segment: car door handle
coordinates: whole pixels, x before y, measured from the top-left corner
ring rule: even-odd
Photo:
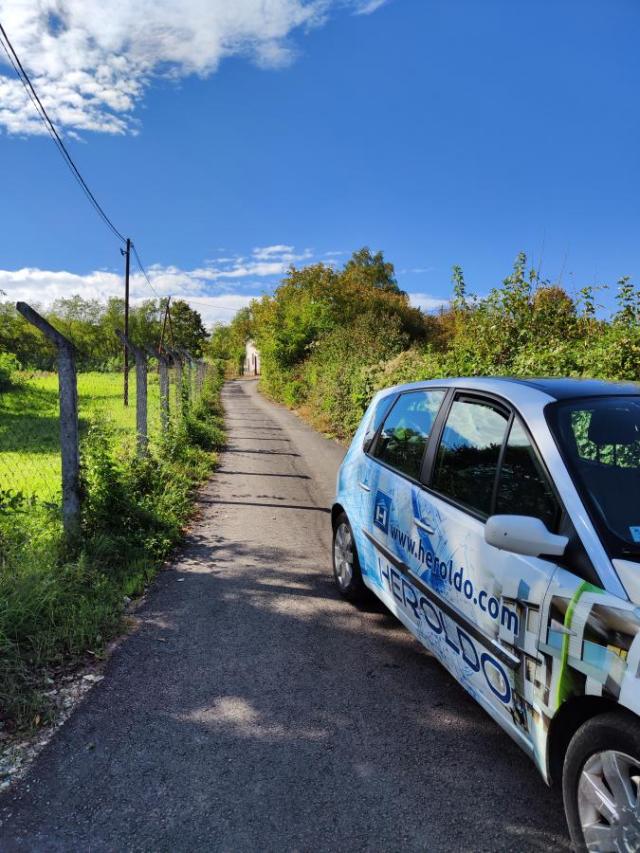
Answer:
[[[360,488],[364,491],[369,492],[371,491],[371,488],[365,483],[360,481],[358,484]]]
[[[420,519],[414,517],[414,521],[415,525],[427,533],[432,535],[436,532],[431,526],[424,522]]]

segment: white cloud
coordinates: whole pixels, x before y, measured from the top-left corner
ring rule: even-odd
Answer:
[[[280,244],[264,247],[260,247],[254,248],[253,253],[252,253],[254,257],[262,260],[270,258],[274,256],[280,256],[283,254],[289,254],[293,252],[294,248],[293,246]]]
[[[140,272],[133,272],[130,281],[131,298],[134,304],[146,299],[171,296],[175,299],[184,299],[200,312],[205,323],[209,326],[217,322],[228,322],[237,310],[248,305],[251,300],[271,291],[287,270],[293,259],[311,262],[315,260],[312,250],[297,251],[291,246],[256,247],[248,259],[241,256],[214,260],[201,267],[187,270],[174,266],[151,265],[148,270],[153,290]],[[78,294],[85,298],[105,301],[112,297],[123,297],[124,289],[123,276],[120,271],[102,269],[83,274],[34,268],[25,268],[18,270],[0,270],[0,301],[22,301],[47,309],[56,299],[67,298]],[[448,304],[448,300],[420,293],[409,293],[411,304],[425,311],[432,311]],[[269,261],[257,260],[261,257],[271,257]]]
[[[112,297],[123,297],[123,275],[114,272],[101,270],[82,275],[65,271],[50,271],[33,268],[25,268],[17,271],[0,270],[0,290],[5,292],[0,299],[14,302],[21,301],[47,309],[56,299],[67,298],[79,294],[84,298],[105,301]],[[259,293],[235,293],[213,294],[206,291],[206,283],[191,271],[182,271],[174,268],[156,269],[150,276],[157,295],[184,299],[200,312],[205,323],[210,326],[217,322],[228,322],[237,310],[249,304]],[[132,275],[130,283],[131,299],[134,304],[155,297],[142,275],[137,273]]]
[[[254,248],[249,259],[243,256],[229,257],[223,257],[207,261],[209,266],[193,271],[202,278],[211,281],[217,281],[227,279],[244,279],[250,277],[257,277],[261,278],[284,275],[292,264],[298,264],[310,261],[314,256],[312,249],[305,249],[300,252],[295,252],[295,247],[281,244],[271,246]]]
[[[376,11],[388,2],[388,0],[363,0],[357,7],[354,14],[363,15],[367,15]]]
[[[177,79],[194,74],[205,77],[215,72],[224,58],[241,55],[263,67],[279,67],[292,61],[296,51],[290,40],[292,33],[321,25],[332,10],[349,5],[357,14],[369,14],[381,5],[383,0],[135,0],[38,0],[0,0],[0,18],[54,123],[68,131],[92,131],[119,134],[136,131],[138,124],[132,113],[153,79],[159,76]],[[33,134],[46,132],[23,88],[7,64],[6,74],[0,74],[0,124],[11,133]]]
[[[202,296],[188,300],[193,308],[201,314],[204,324],[209,328],[218,323],[228,323],[240,309],[248,306],[257,295],[227,294],[223,296]]]
[[[153,288],[151,289],[141,273],[133,272],[130,281],[131,298],[134,303],[157,296],[181,298],[189,302],[201,313],[206,324],[229,321],[235,312],[272,287],[288,269],[291,263],[312,260],[314,255],[309,248],[299,252],[292,246],[281,244],[273,246],[256,247],[249,258],[233,256],[211,260],[204,266],[186,270],[173,266],[152,265],[147,269]],[[103,269],[83,275],[66,271],[51,271],[34,268],[25,268],[18,270],[0,270],[0,294],[0,300],[23,301],[48,308],[56,299],[67,298],[80,293],[84,298],[106,301],[109,297],[123,297],[123,277],[121,273]]]
[[[417,307],[426,312],[433,311],[445,307],[449,304],[449,300],[435,297],[425,293],[408,293],[411,305]]]

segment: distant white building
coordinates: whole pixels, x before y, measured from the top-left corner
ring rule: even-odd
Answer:
[[[243,371],[244,375],[260,375],[260,354],[257,349],[254,341],[251,340],[246,343],[244,367]]]

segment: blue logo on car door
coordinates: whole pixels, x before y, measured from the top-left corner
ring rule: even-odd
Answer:
[[[386,534],[388,533],[389,518],[391,503],[391,498],[382,492],[378,491],[375,498],[373,518],[374,525],[380,529]]]

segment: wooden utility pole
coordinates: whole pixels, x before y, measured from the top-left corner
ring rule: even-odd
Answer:
[[[121,253],[125,256],[125,295],[124,318],[124,336],[128,340],[129,333],[129,290],[130,268],[130,260],[131,240],[127,237],[126,244],[126,250],[121,249]],[[128,407],[129,389],[129,365],[128,348],[126,344],[124,346],[124,405]]]
[[[159,347],[159,351],[162,352],[163,350],[164,341],[167,322],[169,316],[170,308],[171,296],[169,296],[166,302],[161,334]]]
[[[172,320],[171,313],[170,298],[167,304],[167,313],[169,326],[169,330],[171,342],[171,346],[173,347],[175,343],[174,338]]]

